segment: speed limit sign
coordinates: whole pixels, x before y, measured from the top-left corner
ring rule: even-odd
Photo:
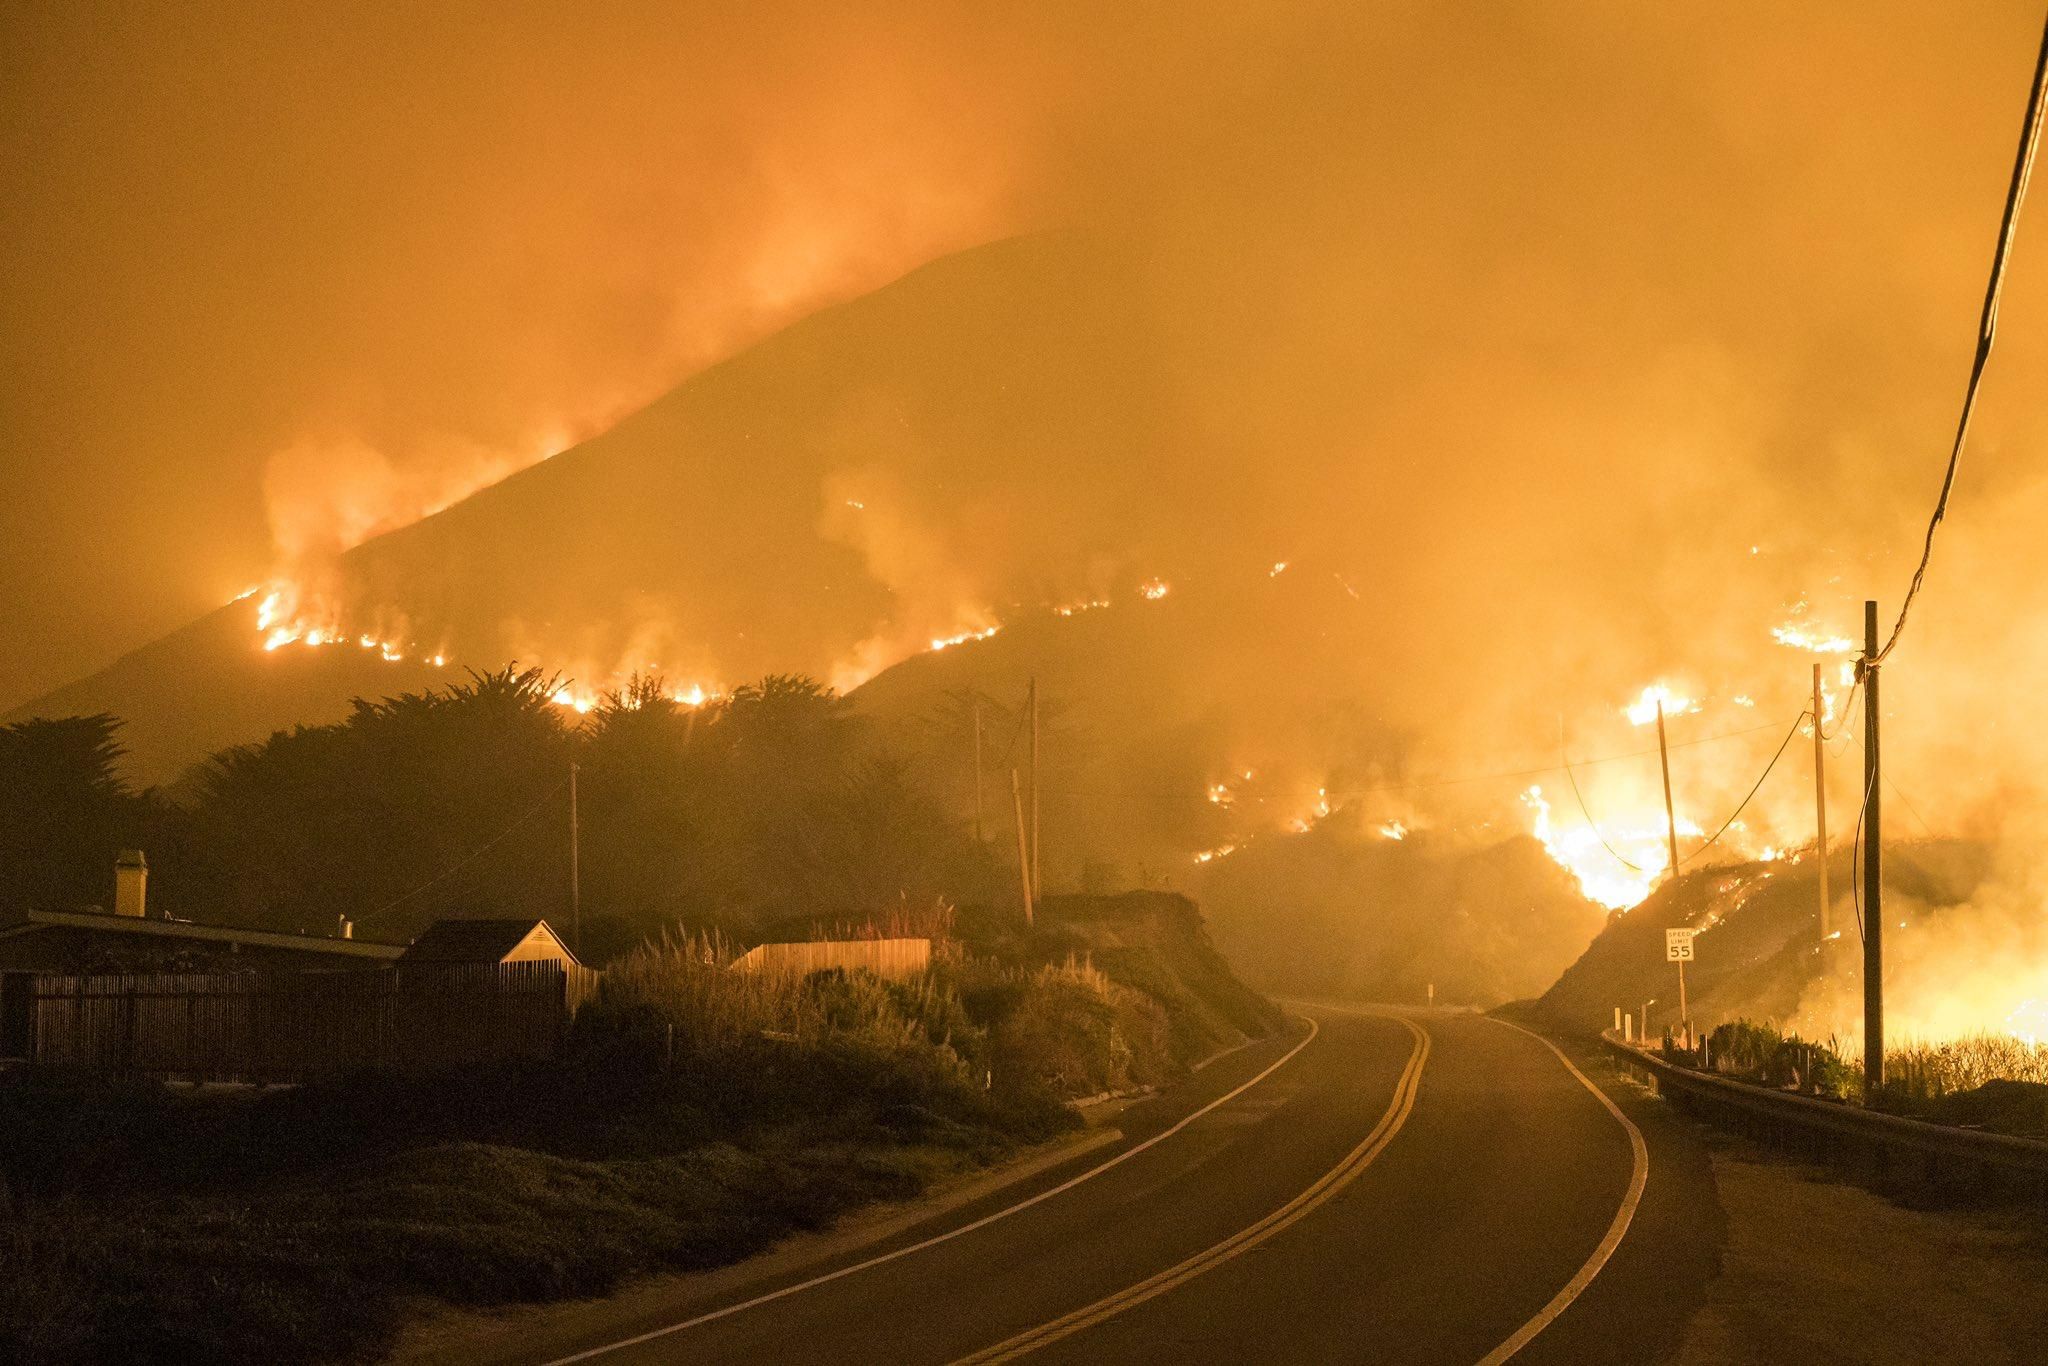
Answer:
[[[1666,932],[1666,960],[1683,963],[1694,960],[1693,938],[1697,932],[1694,928],[1668,928]]]

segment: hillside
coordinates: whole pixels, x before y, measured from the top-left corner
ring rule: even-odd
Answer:
[[[143,781],[164,781],[212,750],[296,723],[334,719],[354,695],[396,692],[437,676],[420,658],[439,653],[453,667],[498,668],[511,659],[561,670],[595,690],[652,667],[674,680],[717,686],[787,670],[824,677],[868,640],[949,633],[960,600],[1005,601],[999,584],[948,584],[942,603],[891,558],[895,527],[912,514],[910,489],[946,488],[961,525],[975,523],[991,471],[1100,461],[1133,447],[1131,336],[1096,279],[1102,267],[1074,244],[1044,238],[1004,242],[943,259],[874,294],[818,314],[703,372],[611,430],[412,525],[363,544],[334,564],[296,568],[305,619],[341,635],[341,644],[263,651],[255,599],[238,601],[0,719],[110,711],[127,719],[133,772]],[[392,664],[354,642],[365,634],[407,658]],[[871,504],[879,526],[863,523],[852,503]],[[1116,373],[1123,403],[1095,379]]]
[[[1652,1026],[1661,1030],[1677,1018],[1677,970],[1665,960],[1665,929],[1696,927],[1695,960],[1686,969],[1688,1002],[1696,1028],[1742,1018],[1769,1021],[1812,1038],[1860,1036],[1860,951],[1850,887],[1852,851],[1838,848],[1829,862],[1834,945],[1825,955],[1818,941],[1817,868],[1810,858],[1706,867],[1668,884],[1628,913],[1617,916],[1535,1004],[1556,1028],[1584,1034],[1610,1027],[1615,1006],[1634,1012],[1650,1001]],[[1895,1038],[1937,1030],[1946,991],[1969,992],[1969,983],[1936,970],[1940,942],[1973,925],[1969,902],[1986,880],[1991,854],[1983,845],[1945,840],[1886,848],[1888,988]]]

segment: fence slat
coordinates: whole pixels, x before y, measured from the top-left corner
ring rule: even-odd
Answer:
[[[198,1081],[302,1082],[359,1071],[420,1073],[555,1055],[575,1006],[594,989],[595,974],[556,961],[502,964],[423,965],[372,970],[259,973],[80,975],[37,974],[31,983],[32,1061],[36,1067]]]

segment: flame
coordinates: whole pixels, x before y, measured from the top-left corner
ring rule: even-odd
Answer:
[[[1794,649],[1823,654],[1839,654],[1855,652],[1859,648],[1857,642],[1846,636],[1828,634],[1806,628],[1796,622],[1771,628],[1771,635],[1780,644]]]
[[[1057,615],[1063,617],[1071,617],[1081,613],[1111,606],[1108,599],[1099,598],[1056,606],[1051,610]]]
[[[1235,852],[1238,847],[1234,844],[1225,844],[1215,848],[1197,852],[1193,856],[1193,861],[1197,864],[1207,864],[1219,859],[1226,857]]]
[[[1234,800],[1234,794],[1228,785],[1223,783],[1213,783],[1208,786],[1207,798],[1212,804],[1223,806],[1230,806]]]
[[[1171,591],[1171,584],[1157,577],[1153,577],[1140,584],[1138,591],[1143,598],[1149,601],[1155,601],[1165,598]]]
[[[588,714],[598,704],[598,699],[594,694],[566,686],[559,688],[549,699],[556,705],[572,709],[579,714]]]
[[[1289,562],[1283,560],[1273,564],[1268,574],[1268,578],[1276,578],[1283,573],[1289,568]]]
[[[947,637],[931,639],[930,650],[935,653],[958,645],[990,638],[1002,630],[999,623],[977,630],[969,629]]]
[[[1394,841],[1403,841],[1410,832],[1409,827],[1396,818],[1377,827],[1378,833],[1387,839]]]
[[[1588,898],[1614,910],[1625,910],[1645,899],[1669,864],[1667,827],[1660,812],[1655,819],[1638,817],[1597,830],[1585,822],[1560,830],[1540,785],[1531,785],[1521,796],[1532,815],[1531,833],[1557,863],[1573,875]],[[1677,823],[1679,835],[1696,839],[1705,833],[1694,823],[1681,817]],[[1610,843],[1635,868],[1631,869],[1606,848]]]
[[[1655,722],[1660,703],[1666,716],[1696,713],[1701,709],[1699,701],[1677,694],[1660,681],[1645,687],[1637,701],[1623,708],[1623,713],[1633,725],[1640,726]]]

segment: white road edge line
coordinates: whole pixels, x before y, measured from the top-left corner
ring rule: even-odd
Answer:
[[[1361,1174],[1391,1142],[1411,1114],[1432,1040],[1427,1031],[1403,1015],[1379,1015],[1403,1023],[1415,1041],[1387,1109],[1366,1138],[1306,1190],[1260,1220],[1166,1270],[1090,1304],[958,1360],[952,1366],[980,1366],[1013,1360],[1091,1327],[1169,1291],[1262,1244],[1337,1195]]]
[[[1510,1021],[1487,1017],[1530,1036],[1551,1050],[1568,1070],[1627,1131],[1632,1151],[1632,1172],[1626,1194],[1603,1239],[1573,1277],[1544,1308],[1480,1361],[1479,1366],[1499,1366],[1510,1359],[1569,1307],[1587,1289],[1613,1255],[1629,1229],[1647,1183],[1648,1168],[1647,1145],[1639,1129],[1614,1102],[1550,1040]]]
[[[1313,1017],[1301,1017],[1309,1025],[1309,1033],[1289,1051],[1248,1080],[1155,1135],[1088,1170],[1034,1196],[917,1243],[677,1323],[551,1360],[546,1366],[566,1366],[650,1342],[781,1299],[942,1244],[996,1222],[1063,1193],[1162,1142],[1269,1077],[1301,1052],[1321,1031]]]

